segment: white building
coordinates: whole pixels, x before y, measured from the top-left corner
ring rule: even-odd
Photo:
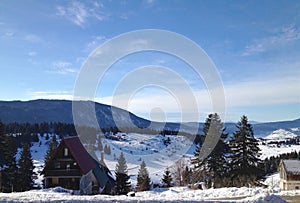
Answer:
[[[300,160],[281,160],[280,163],[279,167],[280,177],[280,189],[283,190],[296,190],[300,189]]]

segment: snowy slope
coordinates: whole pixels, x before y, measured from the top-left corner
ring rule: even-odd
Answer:
[[[173,167],[174,163],[179,159],[189,160],[189,158],[193,155],[188,153],[191,151],[195,151],[190,149],[195,147],[191,141],[187,139],[183,136],[172,136],[152,135],[139,134],[135,133],[123,134],[121,135],[125,135],[125,140],[121,141],[116,141],[107,139],[103,140],[103,146],[106,145],[110,146],[111,150],[111,155],[105,155],[105,162],[110,170],[114,171],[117,160],[121,152],[123,152],[128,166],[128,171],[134,185],[136,184],[136,178],[140,163],[144,160],[150,175],[151,180],[155,183],[159,183],[161,179],[162,175],[167,167]],[[171,140],[170,144],[166,146],[162,142],[168,138]],[[100,152],[96,153],[99,158]]]
[[[111,151],[110,155],[105,154],[105,162],[114,175],[115,165],[116,167],[117,159],[122,151],[123,152],[127,162],[129,175],[130,175],[132,185],[136,186],[136,178],[140,163],[144,160],[147,166],[151,179],[153,183],[160,183],[164,172],[168,167],[171,171],[175,169],[176,161],[184,162],[184,165],[189,165],[189,162],[193,155],[195,147],[192,141],[183,136],[172,136],[168,135],[164,136],[160,135],[153,135],[133,133],[126,134],[124,133],[120,133],[115,136],[122,138],[123,139],[117,140],[108,139],[102,136],[102,142],[103,148],[105,145],[110,146]],[[43,167],[44,158],[52,135],[51,134],[49,140],[45,140],[45,136],[39,136],[40,142],[34,143],[31,149],[35,167],[35,171],[39,174]],[[263,145],[260,141],[261,155],[261,160],[271,156],[276,156],[280,154],[296,151],[300,151],[300,145],[279,145],[281,146],[265,144]],[[277,130],[272,133],[272,136],[276,134],[275,141],[279,138],[282,140],[287,134],[291,134],[284,130]],[[98,159],[100,159],[101,154],[100,150],[95,152]],[[165,145],[163,141],[168,139],[170,140],[170,144]],[[38,179],[37,184],[41,183],[42,177],[38,175]],[[269,139],[268,142],[272,142],[274,140]]]
[[[277,156],[281,154],[290,153],[295,151],[298,152],[300,151],[300,145],[294,145],[288,146],[290,145],[277,147],[276,146],[260,145],[261,153],[261,154],[260,158],[263,159],[268,158],[272,156]]]
[[[289,131],[283,129],[279,129],[273,132],[269,135],[264,138],[267,140],[281,140],[292,139],[297,137],[297,135]]]
[[[95,195],[97,196],[83,196],[71,195],[68,191],[61,188],[34,190],[26,192],[6,194],[0,192],[0,202],[38,202],[42,201],[47,202],[151,202],[247,202],[285,202],[276,195],[300,195],[300,191],[293,191],[285,192],[279,190],[279,175],[275,174],[272,176],[268,177],[264,183],[269,186],[266,188],[226,188],[202,190],[194,190],[184,187],[174,187],[167,189],[158,188],[150,191],[136,193],[136,197]],[[141,160],[145,161],[153,183],[160,183],[161,179],[166,168],[173,169],[176,161],[180,160],[188,164],[195,148],[192,142],[183,136],[174,136],[150,135],[134,133],[125,134],[121,133],[115,135],[123,139],[114,140],[102,137],[102,144],[110,147],[111,151],[110,155],[105,154],[105,162],[113,174],[120,152],[124,153],[128,166],[128,170],[132,185],[136,186],[136,178]],[[39,136],[40,142],[33,143],[31,150],[32,156],[36,167],[35,171],[39,173],[43,167],[43,162],[52,134],[47,141],[44,136]],[[298,150],[296,151],[300,151],[300,145],[282,146],[278,147],[259,144],[262,151],[262,158]],[[279,130],[271,134],[277,134],[280,139],[285,138],[286,131]],[[100,158],[101,151],[96,151],[96,156]],[[41,183],[42,177],[39,175],[37,183]],[[163,144],[166,139],[170,140],[170,144]]]

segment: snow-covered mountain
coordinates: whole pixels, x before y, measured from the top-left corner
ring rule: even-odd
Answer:
[[[87,125],[91,125],[92,116],[90,112],[95,111],[97,120],[101,128],[106,128],[118,126],[119,127],[130,127],[135,126],[141,128],[146,128],[148,127],[155,130],[160,130],[165,129],[174,131],[180,129],[185,132],[197,132],[202,133],[203,123],[199,122],[189,123],[166,123],[154,122],[137,116],[123,109],[89,101],[76,101],[75,103],[79,108],[78,115],[83,124]],[[0,101],[0,119],[5,123],[11,123],[15,122],[22,123],[60,122],[63,123],[73,123],[72,101],[62,100],[50,100],[38,99],[40,100],[22,101]],[[280,129],[293,132],[296,135],[300,135],[300,118],[292,121],[286,121],[263,123],[252,122],[255,136],[260,137],[264,137],[270,134],[274,131]],[[236,131],[235,123],[225,123],[226,130],[230,135]]]
[[[279,130],[276,130],[264,138],[267,140],[281,140],[292,139],[297,137],[297,135],[292,132],[282,129],[277,129]]]

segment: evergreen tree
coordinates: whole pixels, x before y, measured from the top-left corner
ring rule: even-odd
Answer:
[[[200,167],[199,164],[200,164],[199,159],[201,146],[199,142],[196,146],[196,148],[194,152],[194,157],[196,157],[192,159],[191,162],[195,167],[195,168],[199,168]]]
[[[111,155],[111,149],[109,145],[107,149],[107,154],[110,155]]]
[[[241,119],[236,126],[238,129],[233,135],[232,139],[230,140],[231,160],[231,165],[233,185],[240,186],[248,186],[249,182],[251,184],[255,183],[255,182],[261,173],[262,172],[260,168],[261,166],[261,162],[259,158],[260,154],[260,150],[258,142],[255,138],[251,124],[249,124],[246,116],[244,115]]]
[[[137,191],[147,191],[150,189],[151,183],[150,185],[151,180],[150,180],[148,171],[147,170],[146,165],[144,161],[141,162],[143,163],[141,163],[137,178]]]
[[[222,178],[226,174],[227,170],[226,157],[226,153],[228,152],[228,148],[225,142],[226,137],[229,135],[225,133],[225,129],[223,124],[218,114],[214,113],[215,114],[210,114],[206,120],[204,125],[202,139],[209,144],[205,146],[208,149],[204,149],[207,157],[200,157],[200,148],[195,153],[196,157],[192,160],[192,162],[197,170],[197,173],[202,173],[202,171],[206,171],[205,180],[198,180],[198,182],[202,181],[206,181],[207,186],[222,187],[223,185],[221,176]],[[214,139],[219,136],[216,146],[210,146],[211,143],[214,143]],[[200,177],[202,176],[197,176]]]
[[[4,161],[4,148],[5,150],[4,141],[5,139],[4,126],[3,124],[0,119],[0,167],[3,167]]]
[[[127,168],[127,165],[123,152],[121,152],[120,156],[116,165],[115,173],[116,179],[116,193],[119,195],[127,194],[130,190],[131,189],[131,185],[129,179]]]
[[[97,146],[98,150],[102,151],[103,149],[102,141],[100,136],[98,136],[97,139]]]
[[[16,157],[17,149],[15,143],[15,141],[13,137],[8,135],[5,135],[2,144],[3,148],[3,152],[4,162],[5,164],[2,176],[2,183],[3,191],[6,192],[12,192],[16,190],[17,182],[17,170]]]
[[[192,171],[190,170],[188,166],[186,166],[185,169],[182,174],[182,179],[183,185],[187,185],[191,183],[191,181]]]
[[[170,172],[168,168],[167,168],[163,176],[162,181],[164,187],[171,187],[172,185],[172,180],[173,180]]]
[[[33,165],[32,157],[30,151],[29,145],[26,142],[23,147],[21,155],[18,163],[19,169],[19,184],[18,186],[22,192],[23,191],[29,190],[31,189],[33,185],[33,181],[32,179],[34,166]]]
[[[47,151],[45,157],[45,164],[49,161],[52,155],[55,151],[58,145],[57,138],[56,140],[56,136],[55,133],[52,137],[52,138]]]

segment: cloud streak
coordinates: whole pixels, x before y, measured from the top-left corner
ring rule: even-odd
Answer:
[[[251,45],[247,45],[243,53],[242,52],[242,56],[248,56],[252,55],[269,51],[275,48],[280,48],[300,39],[300,31],[295,28],[293,27],[295,26],[287,26],[289,27],[285,27],[278,29],[276,29],[277,33],[276,35],[254,40],[252,44]]]
[[[63,74],[71,74],[79,72],[76,69],[72,68],[73,64],[69,62],[65,61],[57,61],[52,63],[53,69],[53,70],[49,71],[52,73],[61,74],[65,75]]]
[[[63,17],[70,21],[76,25],[82,27],[86,24],[89,19],[95,19],[99,21],[101,21],[105,20],[108,16],[103,12],[99,9],[103,8],[103,4],[98,3],[94,3],[92,6],[88,6],[88,5],[81,2],[75,1],[71,3],[67,6],[57,6],[57,11],[56,15],[62,17]]]
[[[224,86],[225,92],[227,112],[231,112],[241,108],[267,106],[275,105],[300,103],[300,98],[299,94],[300,90],[300,81],[298,76],[300,73],[294,76],[290,76],[282,78],[275,78],[267,80],[261,80],[238,83]],[[131,97],[130,101],[118,101],[118,103],[128,104],[127,110],[142,115],[150,115],[153,109],[158,108],[167,114],[175,114],[179,115],[183,111],[191,116],[189,121],[195,121],[196,115],[192,115],[197,113],[196,109],[187,107],[182,108],[174,96],[182,98],[191,99],[185,97],[185,92],[179,90],[173,95],[160,91],[147,91],[138,93]],[[212,111],[212,102],[208,90],[200,89],[202,90],[193,90],[197,103],[198,111],[200,114],[207,113]],[[96,98],[96,102],[104,103],[110,105],[115,105],[111,102],[114,100],[121,100],[128,97],[121,95],[112,96],[100,98]],[[241,115],[248,112],[240,112]],[[181,119],[178,117],[177,121]]]

